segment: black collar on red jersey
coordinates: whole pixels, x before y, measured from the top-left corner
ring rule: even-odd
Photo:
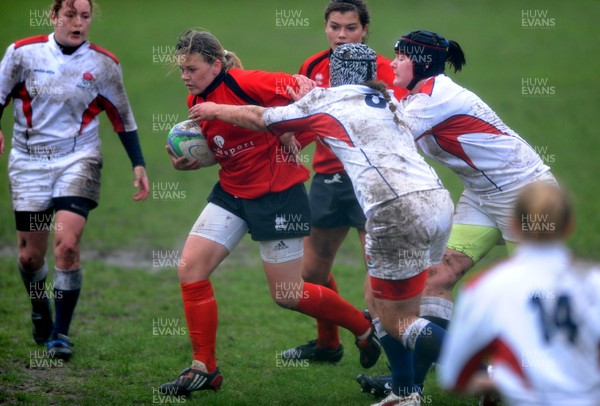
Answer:
[[[235,78],[223,69],[205,90],[203,93],[198,95],[194,97],[194,104],[198,103],[197,102],[197,98],[200,97],[207,99],[208,95],[222,83],[224,82],[226,87],[233,91],[237,96],[243,100],[248,104],[253,105],[260,105],[260,103],[251,97],[240,87]]]
[[[328,59],[330,58],[333,52],[331,48],[327,51],[323,51],[320,56],[319,56],[312,61],[311,61],[306,70],[306,76],[312,79],[313,71],[316,65],[322,61],[327,58]]]
[[[226,74],[226,73],[225,69],[222,69],[205,90],[204,92],[198,95],[198,97],[202,97],[202,98],[206,99],[209,94],[214,90],[224,81]]]

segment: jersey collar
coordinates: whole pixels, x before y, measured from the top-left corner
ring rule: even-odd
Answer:
[[[433,76],[428,78],[427,79],[423,84],[417,93],[423,93],[429,95],[427,96],[431,96],[434,88],[435,80],[437,76]]]
[[[69,47],[61,45],[56,39],[54,33],[53,33],[49,35],[49,40],[53,47],[64,55],[71,55],[75,53],[80,48],[88,44],[88,41],[84,41],[79,45],[75,47]]]
[[[204,92],[198,95],[198,96],[203,98],[206,99],[209,94],[214,90],[224,81],[226,74],[226,73],[225,69],[222,69],[205,90]]]

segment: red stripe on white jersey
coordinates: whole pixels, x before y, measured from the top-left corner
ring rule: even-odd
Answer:
[[[525,374],[518,359],[510,347],[500,338],[496,338],[485,347],[473,356],[464,366],[459,375],[455,385],[457,389],[465,389],[471,378],[477,371],[481,371],[482,366],[487,362],[491,361],[495,364],[502,364],[508,367],[517,376],[521,379],[525,387],[530,387],[531,383]]]
[[[32,128],[32,99],[28,91],[24,82],[23,82],[16,86],[13,92],[15,98],[19,98],[22,102],[22,107],[23,113],[26,119],[28,128]]]
[[[17,49],[23,46],[37,43],[46,42],[48,41],[49,37],[48,35],[41,35],[37,36],[34,36],[23,39],[16,41],[15,42],[15,47],[13,48]]]
[[[82,120],[79,134],[82,134],[84,129],[101,111],[105,110],[107,115],[113,126],[115,132],[124,132],[125,129],[123,121],[116,106],[103,96],[98,95],[92,102],[84,112],[82,116]]]
[[[119,64],[119,61],[115,54],[95,44],[91,43],[89,47],[90,49],[105,55],[109,57],[117,64]]]
[[[460,158],[473,168],[478,169],[466,153],[458,139],[461,135],[478,133],[500,135],[507,135],[487,122],[473,116],[467,115],[455,115],[438,124],[428,131],[417,138],[416,141],[425,136],[432,135],[440,147],[449,153]]]
[[[327,136],[343,141],[349,145],[354,147],[354,144],[345,128],[337,119],[330,115],[325,113],[320,113],[303,118],[283,121],[270,125],[269,130],[276,129],[276,133],[279,134],[286,132],[294,132],[298,128],[310,128],[310,131],[318,135],[323,134],[327,134]]]

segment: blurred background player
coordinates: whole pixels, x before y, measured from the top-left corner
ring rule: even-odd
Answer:
[[[310,233],[310,210],[304,183],[309,178],[309,169],[286,158],[286,152],[277,139],[266,131],[252,131],[219,120],[199,123],[220,166],[219,179],[208,198],[209,202],[193,225],[182,252],[178,271],[188,330],[192,344],[193,360],[190,368],[185,369],[176,380],[159,386],[162,393],[173,395],[186,395],[193,391],[219,389],[223,380],[216,362],[217,306],[209,277],[248,232],[259,245],[265,273],[273,299],[281,306],[343,326],[355,334],[362,367],[368,368],[375,364],[380,354],[380,346],[370,322],[362,313],[330,289],[302,281],[303,237]],[[231,52],[226,51],[213,35],[204,31],[188,30],[180,35],[176,48],[182,78],[189,92],[190,118],[196,119],[195,112],[208,101],[245,105],[282,106],[293,101],[288,93],[278,87],[280,83],[311,82],[307,79],[280,73],[243,70],[239,59]],[[174,168],[181,170],[199,169],[199,162],[178,158],[168,149]]]
[[[19,40],[9,46],[0,65],[0,117],[9,100],[14,98],[14,126],[8,170],[13,208],[15,214],[19,252],[18,267],[32,303],[33,339],[39,344],[47,344],[50,356],[65,359],[72,355],[69,328],[82,286],[82,270],[80,262],[80,242],[89,212],[99,204],[101,160],[98,113],[105,110],[132,163],[134,175],[134,186],[139,190],[132,198],[137,201],[147,199],[148,183],[134,118],[124,89],[120,65],[115,55],[87,41],[93,14],[93,2],[89,0],[54,0],[49,17],[54,27],[54,33]],[[53,324],[49,298],[45,290],[48,267],[45,259],[50,231],[54,232],[53,250],[55,259],[54,288],[55,320]],[[0,154],[3,149],[3,135],[0,130]]]
[[[363,249],[365,242],[365,217],[353,191],[352,184],[342,164],[327,146],[317,141],[312,163],[315,173],[312,179],[309,194],[312,216],[312,225],[311,234],[305,238],[305,245],[302,275],[305,281],[325,286],[337,292],[337,287],[331,271],[335,256],[351,227],[356,229]],[[332,54],[339,45],[350,43],[364,43],[367,39],[370,16],[367,6],[363,0],[333,0],[327,6],[324,12],[324,24],[329,48],[310,57],[302,64],[299,73],[313,79],[319,87],[330,87],[330,60]],[[317,320],[317,339],[284,352],[282,356],[288,359],[305,359],[319,361],[337,362],[343,357],[343,347],[341,343],[337,325]],[[382,81],[391,89],[394,77],[390,65],[390,60],[380,55],[376,55],[377,79]],[[366,277],[365,298],[368,304],[372,303],[368,279]],[[406,89],[394,88],[395,96],[399,99],[409,93]]]
[[[443,349],[438,378],[443,387],[455,391],[472,394],[497,391],[508,405],[597,405],[600,400],[600,268],[573,258],[564,242],[573,229],[573,207],[566,193],[555,185],[536,182],[522,188],[513,211],[513,231],[523,240],[511,257],[488,270],[465,287],[459,295],[455,313]],[[491,376],[478,365],[489,362],[494,366]]]
[[[422,351],[424,357],[439,351],[446,330],[420,317],[420,295],[424,287],[429,265],[440,261],[451,229],[453,206],[448,192],[443,187],[435,172],[417,152],[411,133],[397,117],[391,95],[381,82],[372,82],[376,69],[376,53],[363,44],[344,44],[335,49],[331,59],[331,89],[316,88],[291,106],[268,109],[252,106],[202,105],[197,109],[199,119],[219,119],[258,130],[268,130],[277,135],[304,129],[315,132],[332,150],[343,164],[351,179],[355,193],[366,217],[366,254],[374,305],[387,338],[401,345],[386,355],[403,365],[408,364],[407,372],[412,371],[412,351]],[[420,404],[420,395],[411,381],[410,385],[395,387],[386,401],[407,406]],[[400,370],[397,376],[410,381],[411,376],[403,376]],[[364,83],[368,86],[355,86]]]

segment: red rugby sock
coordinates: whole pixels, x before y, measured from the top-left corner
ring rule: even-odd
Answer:
[[[318,331],[317,342],[317,347],[325,349],[335,349],[340,345],[339,329],[336,324],[317,319],[317,327]],[[338,292],[336,283],[332,273],[329,278],[326,284],[322,285],[337,293]]]
[[[366,333],[372,324],[364,317],[363,313],[341,297],[335,292],[325,287],[305,282],[301,298],[296,306],[295,310],[320,320],[336,324],[345,328],[352,332],[356,336],[360,336]]]
[[[191,340],[194,359],[203,362],[206,366],[208,374],[216,369],[216,337],[218,317],[217,310],[217,305],[210,280],[205,280],[190,283],[181,284],[182,295],[184,304],[184,309],[189,335]]]

